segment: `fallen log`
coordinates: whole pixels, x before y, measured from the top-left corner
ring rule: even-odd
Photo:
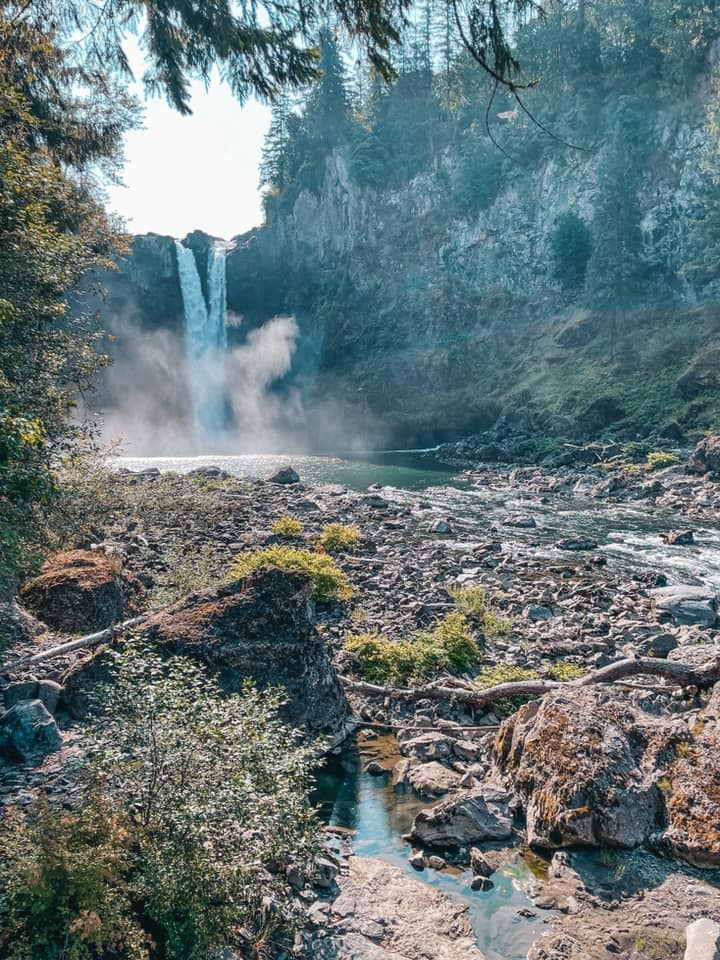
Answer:
[[[143,623],[147,617],[143,615],[113,625],[99,632],[81,637],[42,651],[34,655],[4,665],[0,664],[0,676],[13,672],[23,667],[54,658],[76,649],[93,646],[111,640],[125,632]]]
[[[340,681],[347,690],[373,697],[388,698],[405,702],[413,702],[424,699],[435,700],[448,700],[476,707],[484,707],[510,697],[538,697],[560,688],[569,689],[580,686],[613,683],[634,676],[648,675],[662,678],[682,687],[707,688],[720,681],[720,653],[700,667],[696,667],[656,658],[635,658],[625,659],[601,668],[579,679],[564,682],[543,679],[508,682],[484,689],[471,690],[434,684],[413,688],[399,688],[385,687],[340,676]]]

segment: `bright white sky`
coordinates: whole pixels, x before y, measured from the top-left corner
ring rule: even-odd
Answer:
[[[241,107],[228,88],[216,80],[206,92],[202,82],[193,85],[192,116],[185,117],[172,110],[162,98],[145,100],[145,129],[131,132],[126,139],[126,163],[123,175],[124,186],[110,188],[108,206],[125,218],[130,233],[155,232],[181,238],[194,229],[201,229],[212,235],[228,239],[259,224],[262,218],[258,180],[258,169],[263,140],[270,121],[270,108],[252,101]],[[136,50],[128,50],[137,78],[142,75],[142,63]]]

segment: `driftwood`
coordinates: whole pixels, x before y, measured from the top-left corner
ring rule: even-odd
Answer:
[[[137,626],[144,622],[147,616],[138,616],[107,628],[93,634],[87,635],[42,651],[34,655],[4,665],[0,664],[0,676],[13,672],[23,667],[54,658],[76,649],[93,646],[108,641]]]
[[[449,700],[476,707],[484,707],[506,698],[521,696],[537,697],[556,690],[588,685],[612,683],[634,676],[648,675],[662,678],[683,687],[707,688],[720,681],[720,653],[701,667],[696,667],[657,658],[635,658],[625,659],[599,669],[579,679],[567,682],[541,679],[503,683],[483,690],[432,684],[415,688],[393,688],[352,680],[343,676],[338,677],[347,690],[373,697],[381,697],[407,702],[413,702],[424,699],[437,700]]]

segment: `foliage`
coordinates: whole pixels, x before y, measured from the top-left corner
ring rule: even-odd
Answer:
[[[329,555],[277,544],[264,548],[259,548],[239,555],[235,558],[230,573],[231,579],[241,579],[257,569],[267,566],[276,566],[285,569],[303,572],[310,576],[313,586],[313,597],[317,602],[325,603],[335,599],[348,599],[353,593],[346,576]]]
[[[479,650],[468,628],[466,617],[455,611],[436,623],[432,631],[418,633],[413,639],[393,641],[379,634],[362,634],[351,636],[346,643],[346,648],[358,657],[361,675],[371,683],[402,685],[421,682],[444,669],[456,673],[467,672],[479,659]]]
[[[678,457],[672,453],[661,451],[653,451],[648,453],[646,458],[648,466],[652,470],[658,470],[675,465],[680,462]]]
[[[328,553],[345,552],[350,552],[357,548],[362,538],[361,532],[357,527],[344,525],[337,523],[332,523],[324,526],[318,541],[319,546]]]
[[[546,675],[551,679],[564,682],[574,680],[584,676],[587,672],[586,668],[576,664],[561,661],[552,664],[546,668]]]
[[[294,921],[284,868],[292,864],[307,872],[315,849],[315,821],[307,796],[314,757],[277,718],[280,693],[245,690],[243,694],[223,698],[216,684],[188,660],[163,661],[145,649],[136,648],[112,659],[113,678],[97,695],[94,734],[87,744],[90,763],[83,773],[92,786],[82,802],[70,813],[43,802],[15,815],[0,827],[0,955],[8,960],[91,960],[110,955],[132,960],[202,960],[222,946],[233,946],[239,926],[259,936],[268,919],[263,899],[273,898],[272,923],[279,929]]]
[[[0,380],[0,542],[3,547],[0,568],[0,594],[12,587],[47,537],[46,515],[57,490],[52,470],[58,457],[88,441],[88,426],[75,411],[77,395],[88,388],[92,374],[104,360],[95,352],[92,318],[67,311],[67,300],[88,270],[109,265],[111,255],[122,247],[121,239],[99,203],[98,174],[111,173],[120,162],[122,135],[134,122],[135,106],[110,78],[89,74],[73,65],[68,51],[58,46],[52,29],[11,18],[7,3],[0,10]]]
[[[486,637],[491,638],[508,636],[512,630],[512,622],[507,618],[501,616],[494,610],[488,600],[485,589],[481,586],[465,586],[461,587],[454,587],[449,591],[456,603],[458,611],[463,615],[479,622]]]
[[[173,603],[192,592],[210,587],[220,578],[219,565],[214,561],[212,544],[197,547],[172,544],[163,552],[162,561],[168,571],[161,585],[154,586],[148,598],[148,606],[152,609],[160,609]]]
[[[289,538],[299,536],[304,531],[304,524],[299,520],[285,515],[272,523],[271,528],[272,533],[277,536]]]
[[[538,675],[537,671],[515,665],[507,664],[501,664],[493,667],[487,667],[483,668],[476,678],[476,684],[482,689],[486,689],[500,684],[537,679]]]
[[[554,264],[553,275],[564,290],[578,289],[584,282],[588,262],[592,252],[592,235],[584,221],[574,211],[568,211],[559,217],[555,224],[551,240],[551,247]]]
[[[638,462],[645,461],[648,454],[653,450],[649,443],[642,441],[632,441],[622,445],[622,454],[625,459],[634,462]]]

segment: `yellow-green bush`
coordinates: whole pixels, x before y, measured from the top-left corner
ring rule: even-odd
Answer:
[[[328,602],[334,599],[348,599],[353,593],[345,573],[338,568],[332,558],[326,554],[296,548],[279,544],[274,544],[265,548],[260,548],[238,555],[233,562],[230,572],[230,579],[241,579],[259,568],[270,566],[307,573],[311,578],[313,585],[313,598],[318,602]]]
[[[508,636],[512,630],[512,621],[496,612],[488,599],[485,589],[481,586],[461,586],[451,588],[449,592],[455,601],[458,610],[462,615],[479,622],[485,635],[489,638],[502,637]]]
[[[371,683],[405,685],[412,682],[421,682],[442,669],[456,673],[467,672],[477,661],[479,656],[477,646],[468,628],[466,617],[458,612],[453,612],[437,623],[432,631],[418,633],[413,639],[393,641],[380,634],[360,634],[350,637],[345,646],[359,658],[361,675]]]
[[[486,689],[504,683],[514,682],[538,679],[538,673],[534,670],[510,664],[501,664],[496,666],[484,668],[476,678],[477,685],[482,689]]]
[[[562,681],[571,681],[585,675],[588,671],[581,666],[573,663],[558,662],[549,666],[546,671],[548,677],[555,680]]]
[[[317,544],[327,553],[348,552],[355,550],[363,537],[358,528],[337,523],[332,523],[324,526]]]
[[[304,526],[301,521],[286,515],[273,522],[271,529],[272,533],[278,536],[288,538],[298,536],[304,531]]]
[[[659,470],[679,463],[679,458],[674,454],[662,451],[654,451],[647,454],[647,462],[651,470]]]

